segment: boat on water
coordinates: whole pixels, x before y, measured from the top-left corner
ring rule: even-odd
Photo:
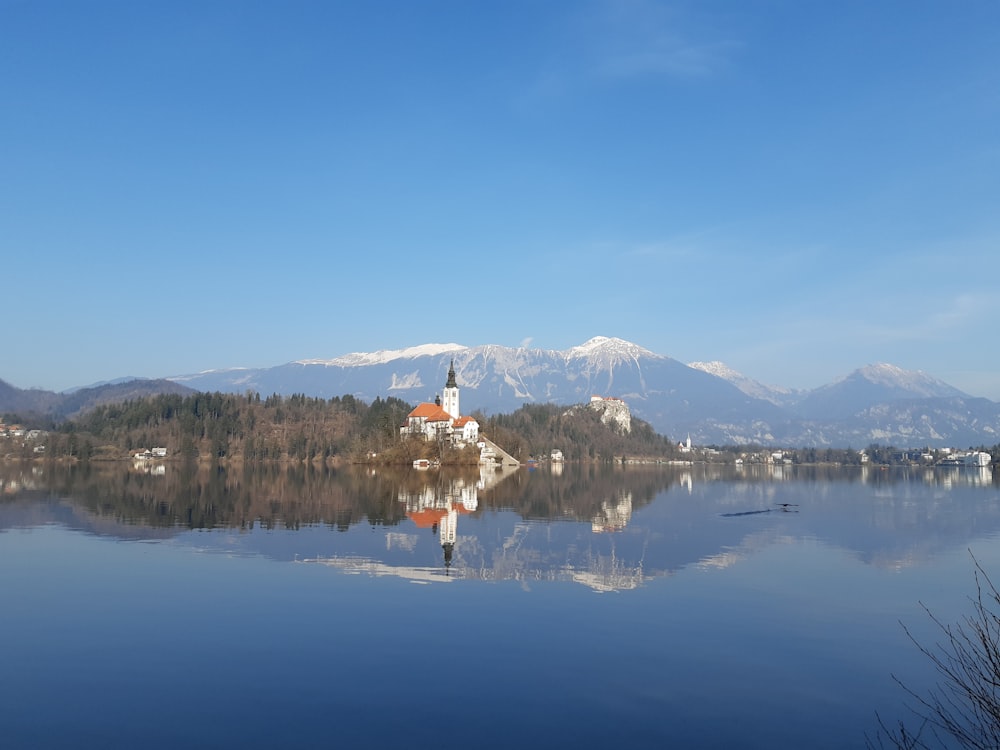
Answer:
[[[418,459],[413,461],[413,468],[421,470],[425,470],[430,468],[432,464],[430,460],[426,459]]]

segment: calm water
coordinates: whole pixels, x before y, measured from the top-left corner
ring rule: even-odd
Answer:
[[[973,586],[972,552],[988,571],[1000,571],[1000,488],[989,471],[685,470],[574,467],[491,476],[347,471],[196,472],[168,465],[162,474],[126,468],[75,473],[0,467],[0,640],[0,743],[4,748],[401,747],[471,746],[810,748],[860,747],[876,716],[903,716],[903,697],[893,673],[918,690],[934,682],[931,667],[906,638],[899,621],[928,643],[937,637],[919,602],[947,621],[966,613]]]

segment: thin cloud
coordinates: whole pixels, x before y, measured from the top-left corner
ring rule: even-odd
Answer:
[[[605,76],[615,78],[628,78],[643,75],[665,75],[675,77],[701,77],[713,74],[721,65],[726,47],[722,45],[694,46],[672,36],[666,36],[654,40],[648,49],[623,52],[609,57],[602,61],[598,69]]]
[[[643,243],[632,247],[623,252],[626,257],[638,259],[664,261],[677,261],[695,256],[698,252],[695,246],[689,243],[667,241],[665,242]]]
[[[523,104],[562,98],[596,83],[609,84],[643,78],[684,81],[709,78],[728,68],[733,55],[743,45],[723,35],[713,21],[681,12],[679,4],[644,0],[602,1],[587,6],[568,19],[554,45],[551,60],[541,65],[535,79],[525,90]]]
[[[928,323],[931,328],[940,333],[948,333],[975,324],[991,317],[997,306],[995,297],[980,293],[963,293],[957,296],[948,308],[929,316]]]
[[[717,38],[715,29],[698,29],[690,16],[681,13],[678,5],[639,0],[601,3],[582,25],[591,34],[589,49],[591,66],[595,73],[604,78],[618,79],[642,76],[658,76],[676,78],[697,78],[711,76],[725,67],[738,44],[730,40]]]
[[[992,297],[982,293],[961,293],[922,317],[906,316],[906,320],[899,323],[864,325],[862,329],[870,339],[881,342],[896,341],[925,341],[946,338],[961,332],[966,332],[996,313],[997,303]]]

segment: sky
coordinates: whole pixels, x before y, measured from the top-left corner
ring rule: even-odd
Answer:
[[[259,367],[430,343],[490,344],[564,350],[598,336],[619,337],[683,362],[718,360],[764,384],[815,388],[877,361],[926,372],[976,396],[1000,400],[1000,4],[990,1],[632,0],[278,1],[230,0],[0,0],[0,273],[6,301],[0,327],[0,379],[18,387],[62,390],[126,376],[161,377],[229,367]]]

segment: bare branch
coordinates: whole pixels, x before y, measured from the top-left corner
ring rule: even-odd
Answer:
[[[867,748],[904,748],[912,750],[935,747],[956,747],[983,750],[1000,748],[1000,594],[981,564],[970,551],[975,567],[976,597],[970,597],[971,612],[954,624],[943,623],[921,602],[921,606],[940,632],[940,640],[931,646],[919,642],[904,623],[900,623],[907,636],[934,666],[940,678],[938,683],[924,694],[919,694],[893,675],[894,680],[914,701],[907,706],[920,726],[914,732],[902,721],[890,728],[877,713],[879,729],[874,738],[865,737]]]

